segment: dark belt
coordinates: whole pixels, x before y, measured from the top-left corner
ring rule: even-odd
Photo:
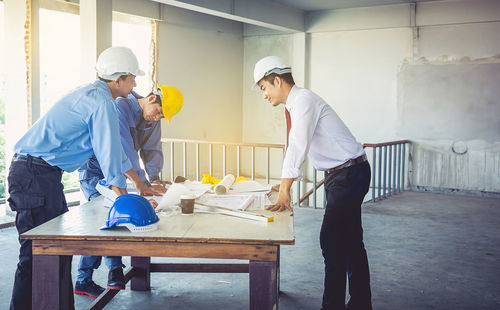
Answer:
[[[14,154],[12,161],[12,162],[23,161],[28,162],[30,159],[33,164],[41,165],[46,166],[55,167],[57,166],[53,166],[48,163],[41,158],[35,157],[28,155]]]
[[[325,171],[327,174],[332,172],[338,170],[356,165],[367,161],[367,158],[365,154],[353,159],[351,159],[340,165],[336,167],[332,168],[329,169]]]

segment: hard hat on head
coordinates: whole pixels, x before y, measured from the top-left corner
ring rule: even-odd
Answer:
[[[152,231],[158,229],[156,224],[159,220],[159,219],[149,201],[143,197],[135,194],[126,194],[117,197],[109,211],[107,220],[105,226],[100,229],[107,229],[116,226],[124,226],[133,232],[141,232]]]
[[[181,109],[183,105],[184,99],[182,94],[179,89],[173,86],[167,85],[158,85],[158,90],[153,92],[156,95],[160,96],[162,104],[162,108],[163,114],[168,123],[171,119],[171,118],[178,113]]]
[[[254,89],[259,89],[259,86],[257,84],[261,79],[273,73],[279,74],[279,75],[292,72],[291,67],[281,58],[277,56],[267,56],[258,61],[255,65],[254,70],[254,83],[252,87]]]
[[[95,68],[99,77],[108,80],[113,80],[122,75],[130,75],[141,76],[145,74],[139,67],[138,60],[130,48],[117,46],[108,48],[99,55]]]

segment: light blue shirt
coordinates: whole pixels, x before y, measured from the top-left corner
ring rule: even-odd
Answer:
[[[74,171],[88,161],[94,153],[100,164],[103,174],[107,183],[121,188],[126,188],[126,179],[123,172],[130,170],[132,167],[129,160],[124,152],[121,144],[118,117],[114,101],[109,88],[105,82],[98,80],[93,83],[80,87],[61,98],[46,114],[33,125],[14,147],[15,153],[41,158],[50,164],[69,172]]]
[[[137,98],[143,98],[133,91],[127,98],[117,98],[116,105],[119,119],[121,140],[123,148],[135,171],[140,177],[142,181],[147,184],[146,171],[151,182],[159,178],[159,174],[163,166],[164,161],[161,144],[161,121],[146,121],[143,117],[143,111],[139,105]],[[140,164],[139,155],[145,166],[145,171],[141,168]]]

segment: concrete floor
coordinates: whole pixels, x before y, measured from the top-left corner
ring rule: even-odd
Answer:
[[[412,192],[407,192],[381,202],[365,204],[363,216],[366,246],[370,263],[373,300],[374,309],[454,309],[500,309],[500,199]],[[115,297],[105,309],[248,309],[248,274],[152,274],[152,290],[148,292],[133,292],[128,288]],[[318,238],[323,210],[299,209],[295,216],[296,246],[282,246],[281,288],[280,309],[320,309],[322,290],[323,267]],[[4,250],[0,252],[0,275],[3,280],[0,290],[0,310],[8,308],[17,258],[18,244],[15,228],[0,229],[0,242]],[[93,277],[97,283],[104,285],[107,277],[106,267],[102,266]],[[76,309],[85,309],[92,299],[84,296],[75,296]],[[74,277],[79,257],[73,259]],[[129,258],[124,262],[129,265]]]

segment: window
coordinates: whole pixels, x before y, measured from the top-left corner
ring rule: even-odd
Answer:
[[[44,9],[40,9],[40,81],[41,115],[46,113],[58,99],[76,87],[80,85],[80,20],[79,15],[58,11]]]
[[[62,96],[81,84],[80,79],[80,20],[79,15],[66,12],[44,9],[40,8],[40,115],[44,115]],[[62,182],[66,190],[79,187],[78,172],[77,171],[70,173],[64,172]]]

